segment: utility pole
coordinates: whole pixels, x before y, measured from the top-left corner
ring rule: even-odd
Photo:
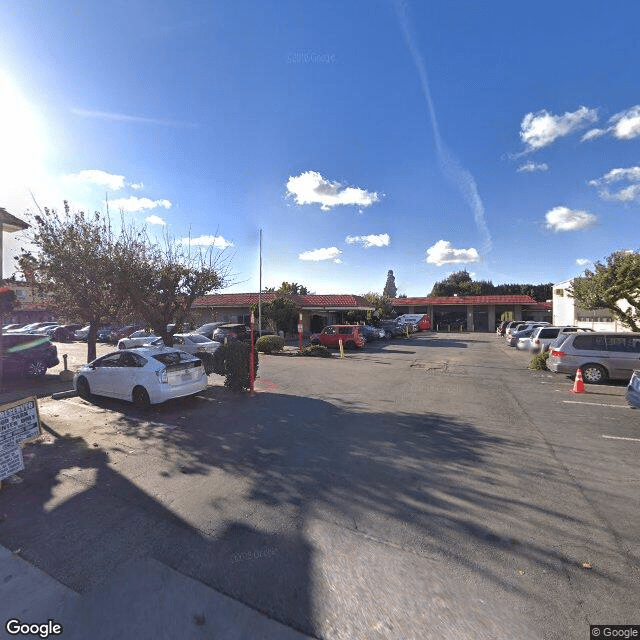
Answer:
[[[261,305],[262,283],[262,228],[259,231],[259,285],[258,308],[258,329],[259,337],[261,337]]]

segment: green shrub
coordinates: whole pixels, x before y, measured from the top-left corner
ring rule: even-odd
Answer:
[[[213,365],[213,372],[217,373],[225,376],[224,386],[233,391],[239,392],[250,388],[250,360],[251,346],[249,342],[235,341],[229,341],[218,348],[214,354]],[[258,353],[254,348],[254,374],[257,374],[258,368]]]
[[[322,357],[326,358],[331,357],[331,353],[327,347],[323,345],[313,345],[305,347],[301,352],[297,354],[301,356],[314,357]]]
[[[284,338],[276,335],[266,335],[259,338],[255,344],[255,347],[257,351],[269,354],[275,351],[282,351],[285,343]]]
[[[549,356],[549,352],[543,352],[533,356],[529,364],[529,369],[536,370],[547,370],[546,363]]]

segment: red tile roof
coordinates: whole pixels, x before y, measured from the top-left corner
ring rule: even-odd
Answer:
[[[373,309],[373,306],[360,296],[345,294],[335,295],[297,295],[287,296],[303,308],[310,307],[351,308],[355,307]],[[234,294],[215,294],[203,296],[195,300],[193,307],[248,307],[258,303],[258,293],[238,293]],[[268,302],[281,295],[276,293],[262,293],[262,302]]]
[[[394,307],[437,305],[477,305],[500,304],[519,304],[530,305],[539,304],[529,296],[525,295],[484,295],[486,296],[448,297],[424,297],[396,298],[393,302]]]

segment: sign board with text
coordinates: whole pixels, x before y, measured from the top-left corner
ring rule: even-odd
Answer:
[[[0,481],[24,469],[24,465],[20,445],[25,442],[39,436],[41,432],[37,401],[37,397],[30,397],[21,400],[0,406]]]

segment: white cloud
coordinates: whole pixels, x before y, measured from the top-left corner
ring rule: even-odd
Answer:
[[[558,206],[546,212],[546,227],[556,232],[561,231],[574,231],[588,228],[594,225],[597,220],[597,216],[580,210],[572,210],[563,206]]]
[[[559,138],[567,135],[596,121],[597,121],[597,110],[582,106],[574,112],[567,112],[563,115],[555,115],[545,110],[541,110],[536,113],[529,113],[525,115],[521,124],[520,137],[527,146],[529,151],[536,151],[549,145]]]
[[[135,190],[139,190],[143,188],[144,188],[144,184],[141,182],[137,183],[131,183],[128,185],[131,189]]]
[[[356,205],[360,207],[367,207],[380,200],[377,192],[369,192],[363,189],[355,187],[343,187],[340,183],[327,181],[320,173],[314,171],[306,171],[295,177],[289,177],[287,184],[288,195],[293,195],[297,205],[314,204],[320,204],[323,211],[327,211],[337,205]]]
[[[152,200],[148,198],[139,198],[135,196],[130,196],[127,198],[122,198],[113,200],[109,202],[111,208],[118,210],[121,209],[126,212],[133,212],[142,211],[150,209],[154,209],[160,207],[167,209],[171,208],[172,204],[169,200],[164,199],[160,200]]]
[[[579,258],[575,260],[577,266],[584,266],[591,263],[591,260],[582,258]]]
[[[465,263],[474,262],[480,262],[480,257],[478,252],[475,248],[461,249],[456,249],[452,247],[450,241],[440,240],[426,250],[427,257],[425,262],[440,266],[447,264]]]
[[[606,134],[608,130],[599,128],[595,128],[588,131],[582,136],[581,140],[582,142],[589,141],[596,138],[600,137]]]
[[[108,188],[115,191],[122,189],[125,185],[125,176],[122,175],[112,174],[102,170],[92,169],[94,170],[83,170],[76,173],[64,175],[62,179],[66,183],[86,183]]]
[[[543,172],[547,171],[549,167],[546,163],[536,163],[532,161],[529,161],[517,168],[517,172],[536,172],[538,171]]]
[[[157,225],[165,226],[166,224],[165,220],[162,218],[156,215],[152,215],[145,218],[146,222],[150,224]]]
[[[622,112],[616,114],[609,119],[607,128],[598,128],[590,130],[582,137],[582,141],[588,141],[607,134],[611,134],[615,138],[619,140],[629,140],[640,137],[640,105],[636,105]]]
[[[637,105],[624,112],[619,113],[613,116],[610,120],[612,124],[612,130],[614,137],[623,140],[628,140],[633,138],[640,137],[640,105]]]
[[[221,236],[213,235],[203,235],[198,237],[193,238],[186,237],[176,240],[176,244],[199,246],[209,246],[221,249],[226,249],[235,245]]]
[[[633,167],[613,169],[600,178],[589,181],[589,185],[598,188],[600,197],[605,200],[624,202],[632,202],[640,197],[640,166],[633,166]],[[621,182],[626,183],[626,185],[621,187],[617,190],[611,190],[608,185],[616,184]]]
[[[337,258],[332,261],[337,264],[341,264],[344,262],[339,258]]]
[[[383,234],[360,236],[347,236],[345,240],[346,244],[362,244],[364,248],[377,247],[384,247],[390,244],[390,235],[385,233]]]
[[[330,247],[326,248],[322,248],[306,251],[298,255],[299,259],[305,261],[319,261],[332,260],[337,261],[342,253],[342,251],[336,247]]]

